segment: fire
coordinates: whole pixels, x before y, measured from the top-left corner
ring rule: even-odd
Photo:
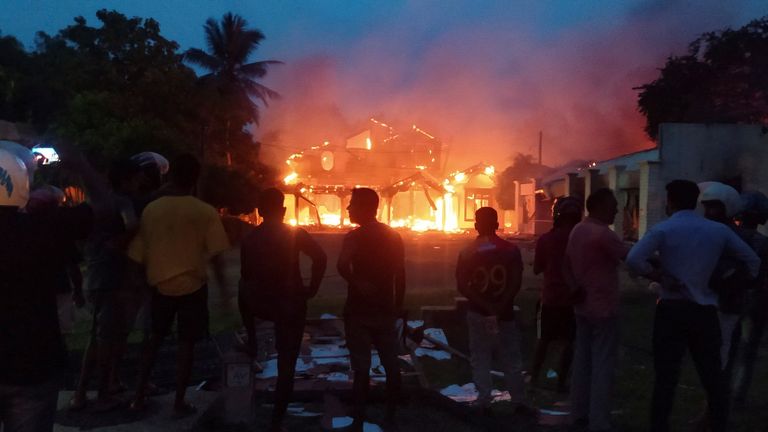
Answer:
[[[294,184],[298,178],[298,174],[296,172],[292,172],[283,179],[284,184],[288,185],[290,184]]]
[[[352,190],[358,187],[370,187],[379,192],[382,202],[379,219],[395,228],[421,232],[435,232],[458,233],[471,228],[471,213],[481,206],[493,205],[493,191],[496,178],[495,166],[479,163],[462,170],[445,175],[434,163],[440,151],[440,146],[428,147],[419,158],[413,159],[414,147],[410,149],[408,167],[397,165],[398,169],[407,168],[412,170],[411,174],[399,178],[368,176],[365,170],[356,171],[346,168],[348,164],[362,163],[357,158],[361,149],[371,151],[370,159],[377,159],[378,152],[397,152],[386,148],[403,144],[397,140],[399,135],[387,124],[371,119],[374,124],[385,129],[384,133],[387,137],[372,135],[369,129],[346,140],[346,145],[327,140],[308,146],[306,150],[289,155],[285,161],[288,169],[282,183],[291,191],[286,194],[285,205],[290,224],[294,226],[334,227],[343,229],[352,225],[349,220],[347,210]],[[413,125],[411,129],[420,135],[419,140],[423,145],[424,138],[436,141],[435,137]],[[345,149],[352,149],[352,153],[345,153]]]

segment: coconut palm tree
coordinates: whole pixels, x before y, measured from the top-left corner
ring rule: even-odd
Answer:
[[[210,102],[208,115],[214,124],[212,128],[222,130],[228,164],[231,164],[230,139],[232,130],[240,131],[248,123],[258,124],[259,116],[259,107],[257,102],[261,101],[266,107],[269,99],[278,98],[280,94],[256,81],[265,76],[270,65],[283,63],[275,60],[248,62],[251,56],[264,38],[264,34],[257,29],[249,28],[246,20],[238,15],[227,12],[219,22],[212,18],[208,19],[204,26],[206,42],[208,51],[195,48],[189,49],[184,55],[185,61],[205,69],[208,73],[200,77],[200,81],[214,97]]]

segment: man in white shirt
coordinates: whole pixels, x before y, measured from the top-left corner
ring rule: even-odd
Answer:
[[[681,362],[687,346],[707,394],[710,410],[711,431],[718,432],[726,431],[729,410],[727,394],[722,374],[720,353],[721,337],[717,312],[718,296],[709,286],[709,280],[721,256],[727,255],[743,262],[754,277],[759,272],[760,260],[750,247],[745,243],[727,226],[706,219],[695,212],[700,188],[695,183],[684,180],[675,180],[667,185],[667,220],[654,226],[630,251],[626,262],[633,271],[662,283],[655,319],[653,340],[654,352],[655,380],[651,418],[651,431],[656,432],[668,432],[669,418],[680,373]],[[659,265],[652,264],[658,251]]]

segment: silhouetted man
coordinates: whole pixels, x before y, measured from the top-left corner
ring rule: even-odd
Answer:
[[[654,432],[665,432],[669,430],[669,419],[679,378],[682,359],[687,348],[690,352],[707,395],[712,432],[726,431],[729,411],[727,394],[721,368],[721,333],[718,316],[718,296],[710,287],[710,278],[720,258],[725,254],[743,262],[754,277],[758,274],[760,259],[728,226],[704,218],[695,211],[699,194],[699,187],[691,181],[676,180],[666,185],[668,219],[652,227],[632,249],[626,262],[635,272],[661,283],[660,299],[657,304],[653,338],[655,377],[650,430]],[[657,251],[661,266],[655,268],[652,262]]]
[[[387,382],[387,422],[393,422],[401,381],[398,359],[398,343],[396,329],[396,320],[403,301],[405,288],[404,249],[400,235],[386,225],[376,221],[379,198],[375,191],[367,188],[356,188],[353,192],[348,208],[351,222],[359,224],[359,228],[352,231],[345,236],[338,264],[338,272],[348,283],[348,295],[344,311],[346,339],[351,358],[351,364],[354,375],[353,393],[355,405],[354,428],[359,430],[363,426],[371,362],[371,344],[376,348],[386,373]]]
[[[755,364],[757,359],[761,341],[768,321],[768,268],[768,238],[757,231],[759,225],[765,225],[768,215],[758,201],[764,202],[768,200],[762,193],[756,192],[742,193],[742,200],[747,203],[740,217],[741,236],[756,252],[761,259],[760,273],[749,295],[746,317],[749,329],[745,343],[742,369],[735,384],[734,393],[734,402],[738,405],[745,405],[748,391],[753,378]]]
[[[573,354],[573,342],[575,334],[575,321],[571,291],[562,272],[568,240],[572,230],[581,220],[583,212],[583,201],[573,197],[562,197],[557,199],[553,208],[553,228],[539,238],[536,245],[534,261],[534,275],[543,273],[544,278],[540,301],[538,338],[531,372],[533,385],[537,383],[549,346],[552,342],[561,341],[565,343],[561,356],[558,374],[558,391],[565,393]]]
[[[92,223],[92,210],[86,205],[70,208],[58,207],[50,211],[26,213],[19,212],[27,203],[29,195],[29,174],[22,159],[4,148],[0,150],[0,431],[52,431],[56,412],[58,391],[65,375],[67,364],[67,350],[61,335],[57,310],[56,295],[61,283],[59,270],[67,261],[63,253],[76,240],[84,239]],[[80,172],[88,166],[81,157],[71,159],[59,148],[62,159]],[[91,187],[85,191],[91,193]]]
[[[151,202],[143,211],[138,232],[129,246],[129,258],[145,265],[147,282],[155,289],[151,306],[152,326],[151,335],[143,353],[137,392],[131,408],[138,410],[144,408],[146,392],[152,367],[163,340],[169,333],[176,320],[178,333],[177,382],[174,410],[178,417],[193,413],[196,409],[185,401],[185,396],[191,373],[195,342],[208,336],[208,313],[207,262],[229,248],[229,243],[216,209],[193,196],[200,172],[199,162],[191,155],[181,155],[173,162],[170,174],[170,183],[163,197]],[[221,261],[214,260],[214,264],[221,266]],[[222,275],[220,267],[216,273]]]
[[[139,296],[137,290],[127,284],[130,261],[126,254],[126,247],[139,222],[132,201],[135,196],[139,166],[127,160],[112,163],[109,173],[110,189],[105,188],[104,199],[99,201],[89,200],[95,214],[94,227],[84,247],[87,266],[85,289],[89,301],[93,306],[93,320],[91,328],[91,338],[84,354],[79,382],[70,402],[70,410],[79,410],[85,408],[87,401],[86,395],[93,372],[98,372],[98,394],[94,411],[104,411],[116,408],[123,401],[111,396],[120,390],[119,371],[120,361],[139,308]]]
[[[580,296],[574,308],[576,319],[576,335],[571,390],[573,409],[572,414],[577,424],[588,424],[590,431],[610,431],[610,403],[617,360],[619,336],[618,319],[619,295],[619,279],[618,266],[625,257],[629,249],[609,226],[613,223],[618,212],[618,204],[612,190],[603,188],[592,193],[587,200],[588,217],[572,229],[566,250],[566,269],[572,286]]]
[[[316,295],[326,269],[326,255],[318,243],[303,229],[292,227],[283,223],[285,212],[283,193],[272,187],[261,192],[258,207],[259,213],[265,221],[255,228],[243,241],[241,249],[241,282],[239,298],[243,322],[248,332],[248,345],[255,349],[255,336],[254,321],[256,317],[274,322],[276,347],[278,352],[278,372],[272,426],[273,431],[279,431],[289,403],[293,388],[295,368],[302,341],[308,300]],[[300,253],[307,255],[312,261],[310,285],[304,286],[300,269]]]
[[[489,207],[482,207],[475,212],[475,228],[479,235],[471,244],[462,250],[459,256],[456,271],[458,291],[470,301],[467,316],[473,380],[479,393],[476,405],[484,411],[488,411],[492,402],[492,362],[494,353],[498,354],[498,359],[516,414],[535,415],[533,410],[524,405],[524,382],[521,374],[522,360],[520,349],[521,335],[515,321],[514,300],[521,287],[523,265],[520,251],[515,245],[500,238],[495,234],[499,226],[497,211]]]

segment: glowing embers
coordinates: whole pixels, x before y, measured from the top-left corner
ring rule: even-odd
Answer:
[[[345,209],[349,199],[344,200],[344,186],[328,186],[318,189],[312,186],[305,186],[291,194],[286,194],[284,205],[286,209],[286,213],[290,225],[322,227],[327,228],[337,228],[351,225]]]
[[[463,231],[459,228],[458,219],[458,213],[456,209],[458,205],[458,199],[452,193],[446,193],[442,196],[438,197],[434,200],[435,208],[420,206],[402,202],[409,197],[405,193],[400,200],[394,200],[392,211],[397,217],[390,220],[389,225],[394,228],[403,229],[408,229],[415,232],[432,232],[439,231],[449,233],[458,233]],[[416,215],[403,215],[403,210],[412,210]]]
[[[283,179],[284,184],[289,185],[296,184],[298,179],[298,174],[295,172],[293,172],[289,174]]]

